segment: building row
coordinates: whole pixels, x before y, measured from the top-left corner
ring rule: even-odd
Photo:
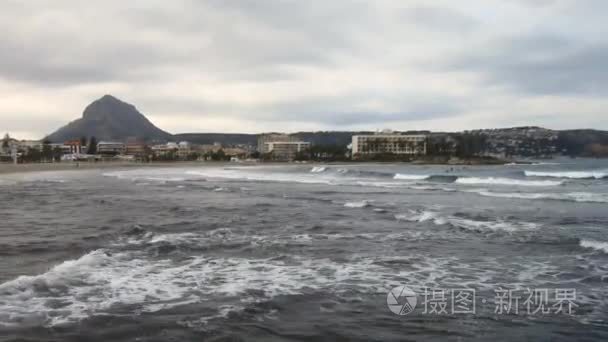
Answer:
[[[352,138],[352,154],[353,158],[365,157],[366,156],[382,154],[409,155],[427,155],[427,135],[421,135],[402,134],[384,131],[386,132],[368,135],[354,135]]]
[[[270,133],[272,134],[263,134],[258,137],[257,151],[259,152],[264,159],[279,160],[294,160],[298,155],[309,151],[311,146],[310,142],[302,141],[293,135]]]
[[[383,154],[406,155],[427,155],[427,136],[422,134],[405,134],[388,131],[384,131],[373,134],[365,135],[353,135],[350,147],[352,159],[365,158],[369,156]],[[274,160],[292,160],[300,154],[305,154],[311,150],[311,143],[300,139],[296,136],[291,135],[271,133],[272,134],[263,134],[258,137],[257,148],[263,158]]]
[[[251,156],[253,151],[246,146],[226,147],[218,143],[212,144],[195,144],[185,141],[149,145],[139,140],[130,140],[126,142],[112,141],[99,141],[93,149],[85,145],[84,141],[76,139],[59,144],[49,144],[55,156],[58,150],[61,155],[61,159],[68,160],[95,158],[127,157],[137,159],[183,160],[206,159],[217,157],[222,159],[235,158],[247,158]],[[361,135],[353,135],[350,146],[350,154],[354,160],[380,154],[409,155],[427,155],[427,135],[402,134],[389,131],[383,131],[375,134]],[[271,133],[259,135],[257,142],[257,151],[260,158],[267,160],[287,161],[302,158],[310,157],[312,145],[310,141],[304,141],[296,135]],[[20,141],[5,138],[0,149],[0,158],[16,157],[20,153],[24,153],[31,149],[44,150],[45,146],[41,141]]]
[[[220,159],[245,158],[250,154],[250,150],[243,147],[225,147],[218,143],[206,145],[194,144],[184,141],[178,143],[174,142],[150,145],[140,141],[129,141],[125,143],[116,141],[99,141],[92,150],[80,140],[70,140],[63,143],[44,143],[40,141],[21,141],[9,138],[0,140],[0,161],[6,162],[19,160],[37,150],[38,158],[42,160],[73,160],[111,158],[136,159],[185,160],[210,159],[216,156]]]

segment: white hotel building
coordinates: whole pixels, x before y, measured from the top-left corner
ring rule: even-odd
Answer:
[[[378,133],[380,134],[366,135],[356,135],[352,137],[352,157],[387,153],[402,155],[424,155],[427,151],[427,135],[405,135],[393,133]]]
[[[311,146],[310,142],[300,141],[296,137],[284,134],[263,134],[258,137],[258,151],[262,154],[271,155],[271,159],[280,160],[291,160],[295,158],[297,154],[309,150]]]

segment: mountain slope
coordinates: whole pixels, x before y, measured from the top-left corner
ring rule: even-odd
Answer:
[[[152,123],[132,105],[122,101],[110,95],[106,95],[101,98],[88,105],[84,111],[82,118],[76,120],[63,127],[45,138],[53,142],[63,142],[67,140],[74,139],[84,136],[88,137],[95,136],[98,141],[103,140],[116,140],[123,141],[129,138],[136,138],[148,141],[164,141],[172,139],[172,135],[158,128]]]

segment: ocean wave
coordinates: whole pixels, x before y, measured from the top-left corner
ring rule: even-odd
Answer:
[[[344,205],[344,207],[351,208],[362,208],[367,207],[371,205],[368,200],[362,200],[364,201],[346,202]]]
[[[603,242],[592,240],[588,240],[582,239],[579,244],[581,247],[588,248],[606,253],[608,254],[608,242]]]
[[[166,182],[182,182],[188,180],[187,178],[182,175],[171,174],[165,170],[131,170],[127,171],[117,171],[101,173],[103,177],[111,177],[121,179],[127,179],[133,181],[143,181]]]
[[[600,193],[577,192],[567,193],[536,193],[514,192],[495,192],[482,189],[465,191],[478,194],[482,196],[504,198],[538,200],[551,200],[566,201],[588,203],[608,203],[608,194]]]
[[[429,175],[418,175],[404,174],[396,173],[393,178],[397,180],[425,180],[429,178],[431,176]]]
[[[559,171],[551,172],[531,171],[525,170],[524,174],[529,177],[544,177],[559,178],[582,179],[597,179],[608,178],[608,171]]]
[[[509,178],[500,178],[490,177],[486,178],[468,177],[459,177],[456,181],[456,183],[463,184],[485,184],[500,185],[523,186],[537,186],[541,187],[548,186],[558,186],[564,183],[561,181],[537,180],[539,181],[529,180],[524,180]]]
[[[531,162],[533,163],[527,162],[523,162],[519,163],[517,162],[514,162],[505,164],[503,165],[507,166],[528,166],[532,165],[532,166],[551,165],[559,165],[562,163],[554,162]]]
[[[387,290],[406,279],[411,286],[475,287],[489,290],[504,282],[504,269],[510,269],[512,278],[521,281],[513,285],[529,286],[531,281],[540,275],[555,274],[557,266],[527,262],[516,258],[507,263],[490,258],[475,263],[465,262],[456,257],[426,256],[415,253],[396,256],[356,256],[339,262],[330,259],[288,255],[269,258],[249,258],[194,255],[188,258],[176,260],[160,259],[155,254],[132,248],[127,251],[108,249],[95,250],[75,260],[66,261],[39,275],[25,276],[0,284],[0,325],[39,326],[52,326],[76,323],[91,316],[111,314],[116,309],[122,314],[136,315],[170,309],[181,306],[211,301],[217,309],[198,313],[201,320],[220,319],[230,312],[239,312],[251,304],[286,295],[299,295],[313,291],[329,292],[338,295],[352,293],[367,295],[386,294]],[[151,235],[138,229],[133,234],[152,243],[173,243],[192,242],[196,234]],[[468,220],[446,215],[446,220],[452,225],[466,229],[507,229],[497,223]],[[441,220],[439,213],[420,211],[407,214],[408,219],[418,221]],[[229,229],[219,229],[202,235],[219,237],[228,234],[227,239],[234,238]],[[290,235],[293,240],[308,243],[315,238],[314,234]],[[375,232],[366,235],[373,239],[385,234]],[[275,235],[263,237],[269,241],[277,239]],[[355,237],[366,238],[363,233]]]
[[[393,179],[398,180],[402,180],[423,181],[427,182],[448,183],[452,183],[456,181],[459,177],[455,175],[443,175],[439,174],[435,175],[425,175],[403,174],[398,173],[393,176]]]
[[[224,179],[236,180],[253,181],[284,182],[310,184],[327,184],[329,185],[336,180],[332,178],[326,178],[318,175],[304,174],[294,174],[275,172],[262,173],[260,172],[245,172],[242,170],[214,169],[210,168],[209,169],[199,170],[193,171],[195,170],[186,171],[186,174],[196,176]]]
[[[260,259],[193,257],[183,261],[160,260],[150,259],[140,253],[112,253],[102,250],[96,250],[77,259],[68,261],[54,267],[47,272],[36,276],[22,276],[0,285],[0,324],[7,325],[13,324],[37,326],[53,326],[74,323],[95,315],[110,313],[113,308],[127,308],[135,314],[146,312],[153,312],[224,297],[224,305],[233,306],[235,311],[243,309],[246,305],[281,295],[299,295],[303,290],[333,288],[340,293],[340,288],[352,290],[353,286],[365,293],[386,292],[384,283],[395,275],[373,261],[362,259],[344,263],[338,263],[325,259],[314,260],[300,257]],[[208,318],[216,317],[218,313],[210,312]]]
[[[510,232],[534,230],[539,228],[538,224],[527,222],[510,222],[502,220],[495,220],[483,221],[448,215],[441,215],[440,213],[424,210],[422,211],[411,211],[406,214],[399,214],[394,216],[398,220],[403,220],[411,222],[432,222],[433,224],[441,226],[446,225],[451,225],[452,227],[479,232],[488,231],[503,231]]]

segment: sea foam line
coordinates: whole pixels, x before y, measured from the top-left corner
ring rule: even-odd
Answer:
[[[428,175],[418,175],[406,174],[396,173],[393,178],[397,180],[425,180],[430,178],[430,176]]]
[[[514,192],[495,192],[484,189],[476,189],[472,190],[464,190],[465,192],[469,192],[488,197],[505,198],[517,199],[540,200],[550,200],[565,201],[585,203],[608,203],[608,194],[598,193],[581,192],[559,193],[536,193]]]
[[[553,186],[558,186],[563,184],[563,181],[537,180],[524,180],[509,178],[500,178],[490,177],[486,178],[468,177],[459,177],[456,181],[456,183],[463,184],[482,184],[501,185],[524,186],[536,186],[540,187]]]
[[[524,174],[529,177],[545,177],[560,178],[583,179],[600,179],[608,177],[608,173],[605,171],[559,171],[551,172],[533,171],[529,171],[525,170]]]
[[[508,231],[506,232],[526,231],[538,229],[540,227],[537,223],[523,222],[509,222],[501,220],[489,221],[478,221],[454,216],[444,215],[435,212],[423,210],[424,211],[411,211],[406,214],[399,214],[394,216],[398,220],[403,220],[411,222],[431,222],[436,225],[440,226],[449,224],[454,227],[474,231]]]

